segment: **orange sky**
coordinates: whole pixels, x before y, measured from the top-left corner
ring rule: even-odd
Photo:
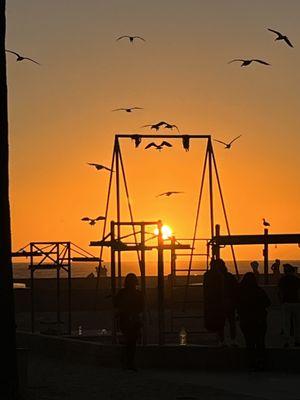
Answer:
[[[242,138],[227,152],[218,143],[214,145],[232,233],[262,233],[261,218],[265,217],[272,222],[272,233],[299,232],[300,218],[299,158],[300,142],[299,129],[300,5],[299,1],[250,1],[246,0],[210,1],[71,1],[10,0],[7,7],[7,47],[40,61],[42,66],[24,62],[16,63],[12,55],[7,56],[9,85],[11,161],[11,196],[13,243],[15,249],[33,240],[71,240],[86,248],[90,240],[98,240],[100,224],[92,228],[79,220],[85,215],[96,216],[104,212],[108,173],[95,171],[87,166],[86,161],[110,164],[114,133],[139,132],[142,125],[164,120],[177,124],[183,133],[206,133],[225,141],[242,134]],[[130,140],[122,147],[136,219],[161,218],[173,227],[177,236],[191,236],[203,155],[203,144],[194,144],[188,154],[178,145],[164,152],[136,150]],[[300,259],[299,247],[279,247],[271,250],[271,257]],[[226,64],[230,59],[239,58],[263,58],[273,66],[254,65],[241,69],[238,64]],[[274,37],[265,27],[277,29],[287,34],[295,45],[294,49],[273,41]],[[133,33],[143,36],[147,41],[132,45],[125,41],[115,42],[116,36]],[[261,258],[260,250],[246,248],[238,250],[238,258]],[[131,105],[141,106],[145,109],[131,114],[111,112],[112,109]],[[183,190],[185,194],[172,198],[155,198],[157,194],[167,190]],[[200,233],[207,235],[207,213],[204,213]],[[224,225],[217,203],[216,221]]]

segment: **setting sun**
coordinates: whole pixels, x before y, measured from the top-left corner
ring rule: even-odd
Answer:
[[[173,233],[171,228],[167,225],[163,225],[162,228],[162,236],[164,240],[165,240],[169,239],[172,235]],[[157,235],[158,235],[159,231],[158,228],[155,228],[154,230],[154,234]]]

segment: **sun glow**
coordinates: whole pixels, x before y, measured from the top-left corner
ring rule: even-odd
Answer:
[[[167,225],[163,225],[162,228],[162,236],[163,240],[165,240],[169,239],[172,235],[173,233],[171,228]],[[154,234],[157,236],[159,233],[159,229],[157,228],[154,229]]]

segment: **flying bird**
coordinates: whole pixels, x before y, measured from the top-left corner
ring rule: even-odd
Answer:
[[[255,62],[269,66],[272,65],[267,62],[259,59],[234,59],[230,61],[229,60],[228,64],[235,62],[242,62],[241,67],[244,67],[249,65],[253,62]]]
[[[164,128],[167,129],[173,130],[174,127],[179,133],[179,128],[174,124],[165,123]]]
[[[84,217],[80,220],[85,221],[87,221],[91,226],[95,225],[97,221],[104,220],[105,220],[105,217],[101,216],[99,216],[95,218],[85,217]]]
[[[157,197],[164,196],[168,197],[174,194],[180,194],[185,192],[179,191],[167,191],[169,192],[164,192],[156,196]]]
[[[87,163],[87,164],[96,168],[96,170],[100,170],[104,169],[109,171],[113,171],[111,169],[103,165],[95,163]]]
[[[119,37],[115,40],[118,41],[125,38],[129,39],[130,43],[131,42],[132,44],[135,39],[139,39],[145,42],[145,39],[139,36],[134,36],[124,35]]]
[[[270,223],[269,222],[265,220],[265,218],[262,219],[263,223],[263,226],[268,227],[270,227]]]
[[[233,142],[235,141],[243,135],[239,135],[230,142],[228,143],[226,143],[222,141],[215,139],[213,140],[224,145],[225,147],[225,149],[230,149]]]
[[[190,136],[188,135],[182,135],[182,142],[183,148],[186,150],[184,151],[189,151],[190,143]]]
[[[163,127],[162,126],[167,124],[168,125],[166,122],[162,121],[159,122],[155,124],[150,124],[142,126],[142,128],[149,127],[151,128],[149,129],[155,129],[157,131],[161,128],[159,127]]]
[[[19,54],[13,51],[9,50],[5,50],[5,51],[13,54],[17,56],[17,57],[16,61],[19,62],[19,61],[28,60],[38,65],[42,65],[33,59],[23,56],[22,56]]]
[[[164,141],[161,144],[157,145],[156,143],[152,142],[145,146],[145,150],[146,149],[153,147],[160,151],[164,148],[162,147],[172,147],[172,144],[168,143],[170,142]]]
[[[278,35],[277,36],[275,39],[275,41],[280,40],[284,40],[289,46],[293,48],[294,47],[287,36],[282,34],[278,31],[268,28],[268,30]]]
[[[120,108],[112,110],[113,111],[124,111],[128,113],[130,113],[134,110],[141,110],[144,108],[138,107],[130,107],[128,108]]]
[[[132,135],[131,138],[135,143],[135,148],[138,148],[142,140],[141,136],[136,134],[134,135]]]

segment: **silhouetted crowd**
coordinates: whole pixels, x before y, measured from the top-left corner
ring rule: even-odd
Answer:
[[[205,273],[203,285],[204,295],[204,310],[205,326],[207,330],[216,333],[220,346],[226,346],[224,331],[227,320],[229,327],[231,346],[236,346],[236,320],[238,320],[241,331],[244,337],[248,354],[249,366],[258,369],[262,369],[264,365],[265,338],[267,330],[267,313],[271,302],[265,290],[258,285],[258,263],[254,261],[251,265],[253,272],[247,272],[239,283],[234,275],[228,272],[225,263],[222,259],[211,260],[210,270]],[[284,346],[300,346],[300,300],[299,296],[300,280],[296,273],[296,268],[289,264],[283,264],[284,274],[280,274],[280,261],[276,260],[271,268],[276,279],[278,287],[278,294],[281,305],[282,334],[284,339]]]

